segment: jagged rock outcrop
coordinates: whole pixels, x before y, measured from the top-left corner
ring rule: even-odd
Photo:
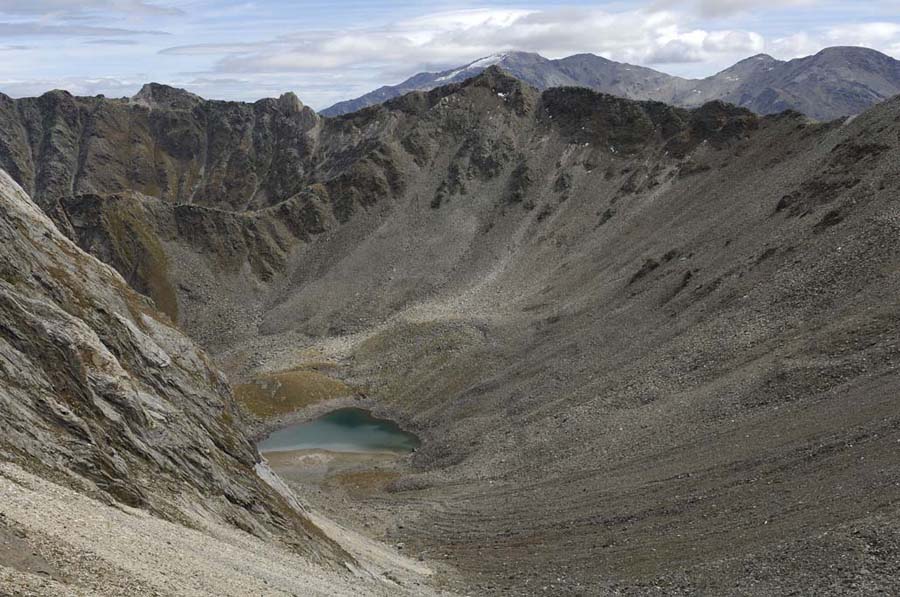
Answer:
[[[342,235],[396,207],[396,201],[412,192],[434,210],[466,194],[467,186],[502,185],[503,200],[482,205],[488,212],[517,203],[531,210],[536,202],[525,193],[547,176],[558,177],[565,169],[549,172],[547,163],[533,157],[529,145],[534,135],[546,134],[577,149],[587,168],[609,161],[611,156],[668,155],[669,168],[692,167],[686,156],[701,144],[737,142],[756,125],[757,117],[745,110],[714,103],[691,112],[654,102],[639,103],[582,89],[550,89],[543,94],[492,67],[478,78],[425,93],[416,93],[341,119],[327,120],[317,129],[315,167],[307,175],[307,185],[283,196],[272,195],[273,206],[252,210],[239,208],[255,201],[234,195],[200,205],[117,192],[115,185],[104,194],[45,195],[57,222],[84,248],[116,267],[133,286],[153,299],[160,308],[212,348],[255,334],[253,324],[281,300],[293,301],[289,287],[316,273],[309,269],[320,237],[327,238],[356,220]],[[359,302],[359,317],[411,300],[426,288],[410,286],[388,303]],[[330,322],[324,326],[308,324],[308,333],[348,327],[348,322]],[[253,314],[238,322],[234,316],[239,304]],[[310,316],[323,321],[331,318],[326,309]],[[638,184],[639,173],[629,173],[630,185]],[[330,256],[339,259],[343,246]],[[95,168],[89,158],[84,170]],[[336,306],[351,297],[338,297]]]
[[[305,185],[319,120],[314,112],[301,104],[293,94],[249,104],[205,101],[192,94],[158,84],[147,84],[133,99],[77,98],[63,91],[54,91],[37,98],[15,100],[0,95],[0,165],[16,179],[41,207],[50,208],[57,197],[86,193],[139,192],[177,203],[213,204],[236,209],[265,206],[294,194]]]

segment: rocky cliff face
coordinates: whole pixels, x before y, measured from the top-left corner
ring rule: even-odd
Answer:
[[[252,105],[224,102],[207,102],[183,91],[151,83],[131,100],[96,98],[77,98],[58,90],[36,98],[16,100],[0,96],[0,165],[11,174],[40,206],[47,208],[58,197],[80,193],[134,191],[179,203],[214,204],[238,209],[265,205],[296,192],[305,184],[315,129],[319,118],[290,93],[276,100],[263,100]]]
[[[478,78],[427,93],[413,94],[380,107],[316,125],[315,151],[306,158],[317,166],[306,173],[306,186],[270,196],[271,206],[259,209],[242,209],[251,203],[234,195],[200,205],[107,189],[107,193],[44,195],[59,224],[79,245],[114,266],[132,286],[152,297],[159,307],[210,347],[220,348],[255,335],[281,301],[295,301],[294,290],[313,291],[301,282],[321,275],[316,262],[338,260],[354,246],[356,236],[398,206],[395,202],[411,195],[438,218],[441,206],[459,202],[469,187],[485,187],[501,198],[477,208],[488,212],[520,205],[526,213],[536,206],[532,186],[535,176],[551,176],[564,186],[567,172],[549,172],[529,146],[536,135],[549,134],[573,146],[584,146],[599,164],[605,155],[670,155],[673,165],[702,143],[732,143],[754,128],[757,120],[750,112],[715,103],[691,112],[656,103],[638,103],[579,89],[539,92],[493,68]],[[392,289],[379,301],[342,295],[337,285],[320,291],[336,295],[329,308],[311,307],[300,320],[305,332],[317,334],[357,327],[344,319],[349,312],[357,322],[384,315],[428,291],[422,286]],[[84,161],[85,173],[101,170],[101,162]],[[444,274],[443,265],[434,272],[438,281]],[[630,173],[634,185],[644,174]]]
[[[226,380],[201,351],[114,270],[86,254],[62,234],[8,175],[0,173],[0,423],[0,454],[5,461],[99,499],[145,509],[161,517],[195,527],[205,518],[230,523],[260,536],[286,541],[308,556],[335,556],[341,551],[254,472],[259,456],[245,435]]]

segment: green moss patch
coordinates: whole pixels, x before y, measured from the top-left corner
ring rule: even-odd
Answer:
[[[121,265],[119,269],[128,282],[152,298],[158,309],[170,317],[173,322],[178,321],[178,305],[177,296],[168,274],[168,259],[156,234],[148,222],[150,216],[144,213],[139,205],[117,200],[115,206],[104,214],[109,235]]]
[[[249,413],[261,418],[268,418],[291,413],[312,404],[353,394],[353,389],[340,381],[310,369],[298,369],[263,375],[247,383],[236,386],[234,392],[236,399]]]

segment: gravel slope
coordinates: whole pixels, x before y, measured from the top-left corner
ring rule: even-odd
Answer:
[[[311,563],[308,558],[209,519],[197,530],[167,522],[134,508],[109,506],[30,474],[11,464],[0,464],[0,528],[13,528],[27,537],[28,548],[41,555],[54,571],[53,576],[11,566],[0,546],[0,595],[63,595],[170,596],[211,595],[239,597],[249,595],[286,596],[427,595],[436,594],[421,584],[427,569],[317,517],[330,535],[361,560],[362,568],[347,563],[344,573]]]

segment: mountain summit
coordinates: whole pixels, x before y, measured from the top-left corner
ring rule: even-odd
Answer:
[[[204,100],[196,95],[185,90],[158,83],[151,82],[143,85],[140,91],[131,98],[133,102],[151,108],[161,107],[163,108],[190,109]]]
[[[426,90],[467,79],[494,65],[541,90],[553,87],[578,86],[631,99],[660,101],[684,107],[696,107],[713,100],[722,100],[765,114],[794,109],[820,121],[858,113],[875,104],[900,92],[900,62],[875,50],[859,47],[831,47],[811,56],[783,62],[763,53],[743,60],[715,75],[702,79],[687,79],[669,75],[644,67],[616,62],[593,54],[579,54],[552,61],[538,54],[523,52],[507,52],[486,57],[454,69],[433,73],[420,73],[395,86],[385,86],[355,99],[338,103],[320,112],[326,116],[339,116],[417,90]]]

